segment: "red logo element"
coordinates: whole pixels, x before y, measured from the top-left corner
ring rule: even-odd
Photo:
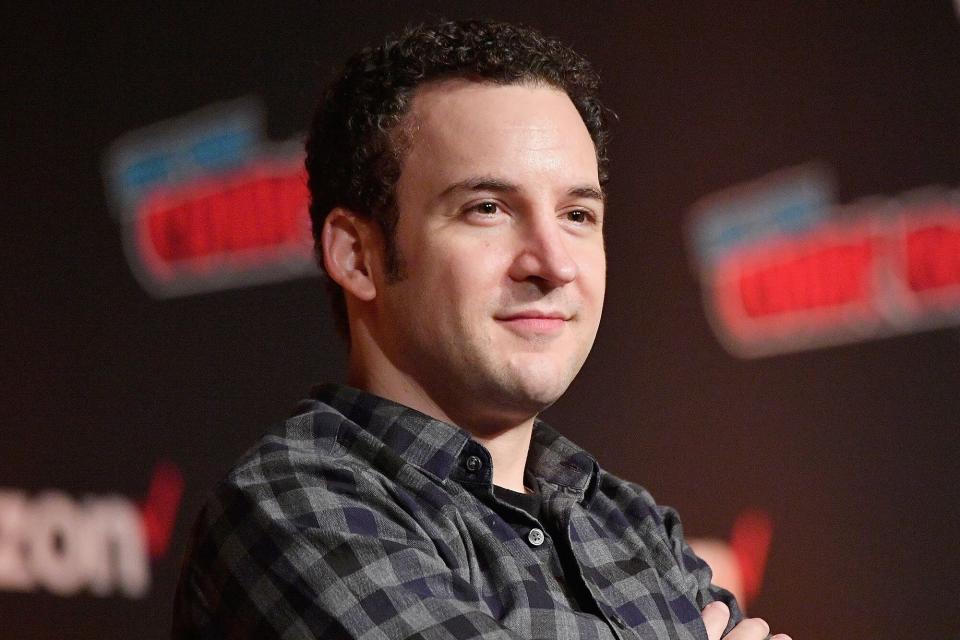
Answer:
[[[917,294],[925,295],[932,292],[938,292],[953,299],[960,297],[960,218],[948,211],[944,211],[938,216],[932,215],[923,223],[907,230],[904,237],[906,263],[905,270],[910,290]]]
[[[747,316],[753,317],[839,306],[865,300],[869,294],[869,277],[873,254],[870,241],[847,244],[826,244],[822,246],[800,247],[798,251],[789,251],[768,261],[742,269],[739,275],[739,288]]]
[[[692,538],[688,542],[698,556],[710,566],[713,575],[712,582],[730,591],[744,610],[760,593],[772,537],[773,528],[772,521],[767,513],[757,510],[745,510],[738,515],[733,525],[729,541],[712,538]]]
[[[154,559],[162,557],[167,551],[176,519],[177,512],[184,488],[184,481],[181,473],[175,465],[166,461],[160,461],[154,469],[146,498],[141,507],[141,511],[149,556]]]
[[[732,250],[704,275],[706,300],[714,326],[727,346],[740,355],[758,355],[791,348],[824,345],[960,323],[960,204],[943,201],[863,211],[858,218],[821,225],[818,229],[787,238],[774,237]]]
[[[717,337],[734,356],[753,357],[865,340],[960,324],[960,192],[928,187],[893,198],[864,198],[855,204],[841,207],[832,204],[827,180],[820,173],[806,169],[779,174],[703,199],[695,209],[696,217],[690,236],[703,288],[705,306]]]
[[[289,163],[259,163],[215,177],[205,177],[171,188],[157,189],[144,199],[137,210],[135,239],[139,254],[152,280],[162,283],[184,278],[216,278],[220,273],[229,274],[273,266],[286,260],[298,263],[311,255],[311,239],[307,211],[308,196],[302,164],[297,161]]]
[[[773,528],[771,519],[764,511],[748,510],[738,516],[733,526],[730,539],[730,546],[740,569],[744,603],[749,603],[759,594],[763,579],[771,541]]]
[[[123,227],[124,247],[132,272],[148,293],[160,299],[318,275],[312,249],[302,143],[294,139],[280,143],[267,142],[264,111],[257,100],[247,98],[214,105],[128,133],[109,146],[104,166],[110,204]]]
[[[797,335],[824,334],[841,331],[853,324],[875,324],[880,320],[876,303],[875,275],[878,257],[883,255],[883,239],[872,232],[868,224],[835,225],[793,239],[770,242],[755,248],[735,252],[718,265],[709,292],[716,319],[732,338],[744,344],[767,340],[791,339]]]

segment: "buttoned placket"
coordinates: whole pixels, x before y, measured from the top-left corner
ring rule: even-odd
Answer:
[[[549,571],[551,576],[560,583],[560,592],[565,594],[567,598],[571,599],[570,606],[574,604],[575,596],[571,591],[564,575],[563,564],[559,556],[559,552],[547,528],[541,521],[525,511],[499,499],[494,494],[493,498],[499,507],[517,516],[521,523],[521,528],[517,533],[524,541],[529,549],[538,559],[540,565]]]
[[[570,532],[572,511],[576,504],[575,500],[563,500],[561,509],[557,516],[557,521],[562,534],[574,560],[578,573],[577,577],[586,587],[593,600],[594,606],[605,618],[612,633],[620,640],[635,640],[638,636],[604,599],[600,589],[583,575],[582,563],[577,553],[577,545],[573,542]]]
[[[559,552],[545,526],[538,520],[524,510],[502,501],[493,494],[492,469],[489,456],[481,445],[477,444],[473,448],[470,442],[461,453],[459,464],[465,473],[464,484],[473,486],[472,492],[478,491],[487,496],[501,509],[506,509],[522,518],[530,526],[522,538],[531,552],[541,560],[541,565],[557,571],[563,576],[563,567],[559,557]],[[570,537],[570,513],[577,501],[570,494],[562,497],[552,492],[564,490],[551,486],[551,494],[563,504],[557,519],[557,523],[566,538],[566,543],[571,551],[578,573],[577,578],[585,585],[592,599],[594,607],[604,618],[609,629],[618,640],[636,640],[638,636],[613,609],[604,599],[598,587],[584,577],[577,551]],[[529,537],[534,529],[538,529],[543,537],[540,544],[534,544]],[[561,591],[569,596],[569,586],[562,585]],[[541,482],[540,486],[541,494],[546,488]],[[535,539],[541,538],[535,535]]]
[[[560,551],[555,540],[541,521],[533,517],[525,511],[494,497],[495,502],[533,525],[528,531],[524,539],[531,551],[541,559],[542,566],[552,568],[554,577],[561,575],[565,583],[569,583],[569,578],[580,580],[586,587],[594,608],[605,620],[609,629],[618,640],[633,640],[638,637],[626,624],[624,620],[608,605],[597,587],[585,579],[574,545],[570,537],[570,514],[576,502],[573,498],[558,498],[563,506],[556,518],[559,529],[555,533],[565,536],[565,542],[571,553],[577,572],[577,576],[566,576],[563,564],[560,559]],[[569,597],[574,597],[573,590],[569,584],[564,584],[562,590]],[[540,542],[538,544],[530,538],[534,531],[540,531],[539,535],[532,536]],[[544,506],[549,510],[552,500],[546,500]],[[548,513],[543,517],[551,517]]]
[[[553,579],[557,580],[560,590],[570,601],[570,607],[575,608],[574,603],[580,601],[571,589],[565,576],[563,563],[560,558],[558,549],[549,532],[550,528],[530,513],[498,498],[494,492],[492,484],[485,487],[476,487],[484,501],[492,501],[493,508],[515,532],[532,554],[538,559],[538,563]],[[463,462],[464,469],[468,467],[469,455]]]

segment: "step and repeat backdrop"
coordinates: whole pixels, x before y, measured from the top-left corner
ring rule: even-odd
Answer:
[[[610,277],[604,318],[593,354],[567,395],[545,414],[554,426],[595,453],[604,466],[649,488],[659,501],[679,508],[689,537],[750,611],[797,638],[960,638],[960,517],[960,43],[959,7],[944,1],[850,3],[572,2],[298,2],[27,4],[7,12],[3,79],[2,406],[0,422],[0,638],[163,638],[169,635],[172,595],[189,528],[208,490],[264,431],[283,419],[313,383],[343,379],[346,355],[313,262],[302,165],[304,130],[319,93],[349,52],[405,25],[440,18],[495,18],[530,24],[574,46],[597,65],[607,103],[615,112],[607,237]]]

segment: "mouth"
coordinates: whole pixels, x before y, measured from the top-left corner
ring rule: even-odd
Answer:
[[[554,335],[560,333],[573,316],[559,312],[545,311],[522,311],[512,314],[496,317],[497,321],[506,327],[522,335]]]

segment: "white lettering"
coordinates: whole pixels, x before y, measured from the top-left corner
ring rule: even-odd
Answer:
[[[150,571],[146,534],[139,509],[127,499],[117,496],[88,498],[79,503],[62,492],[50,491],[30,500],[22,491],[0,491],[0,590],[29,591],[41,587],[61,596],[72,595],[86,588],[95,595],[105,596],[115,592],[134,598],[143,597],[149,589]]]
[[[21,533],[23,526],[27,502],[25,494],[18,491],[0,491],[0,589],[15,591],[28,591],[34,588],[35,581],[25,566]]]
[[[49,492],[40,496],[33,504],[27,519],[23,541],[28,544],[27,565],[40,583],[54,593],[61,595],[71,595],[81,588],[84,580],[80,570],[78,551],[81,520],[82,515],[79,509],[70,498],[60,492]]]
[[[126,595],[135,598],[144,596],[149,588],[150,572],[144,529],[140,513],[128,500],[118,497],[87,499],[85,506],[84,532],[81,558],[91,591],[98,595],[108,595],[114,587]]]

